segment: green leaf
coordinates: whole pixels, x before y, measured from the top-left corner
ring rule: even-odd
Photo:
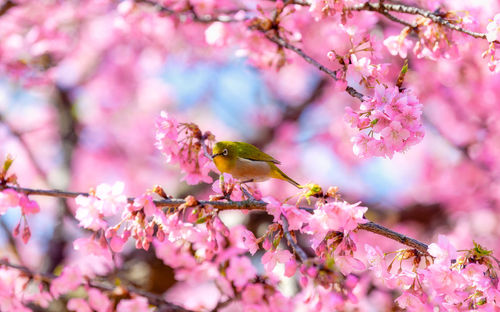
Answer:
[[[483,247],[474,241],[473,242],[474,246],[473,251],[477,256],[487,256],[491,255],[492,251],[493,250],[488,250]]]
[[[3,172],[5,175],[11,166],[14,160],[14,158],[9,154],[7,154],[6,158],[3,165]]]
[[[281,240],[281,239],[279,236],[273,240],[273,246],[275,250],[279,244]]]
[[[201,217],[196,220],[196,224],[206,223],[205,222],[207,221],[207,217],[205,216],[203,217]]]

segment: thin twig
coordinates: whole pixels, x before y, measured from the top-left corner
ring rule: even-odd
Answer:
[[[416,249],[426,255],[428,254],[427,250],[429,246],[417,240],[396,232],[378,224],[371,222],[366,223],[358,225],[358,228],[364,230],[386,237]]]
[[[283,226],[283,230],[285,237],[295,253],[303,263],[309,259],[307,258],[309,258],[304,250],[296,243],[289,230],[289,227],[288,222],[285,216],[281,214],[281,218]]]
[[[417,28],[417,25],[409,22],[405,20],[399,18],[391,14],[386,10],[385,9],[378,12],[385,16],[390,20],[408,27],[414,30]]]
[[[20,256],[16,241],[11,231],[8,227],[3,218],[0,218],[0,226],[5,233],[5,237],[6,236],[10,246],[12,250],[18,261],[22,263],[23,261],[22,257]]]
[[[345,9],[347,11],[373,11],[378,12],[385,15],[383,11],[389,11],[408,14],[415,15],[419,15],[429,19],[436,23],[446,27],[463,33],[473,37],[482,39],[486,39],[486,34],[472,31],[466,29],[444,18],[437,13],[426,10],[421,8],[400,4],[395,4],[384,2],[383,4],[379,3],[375,3],[365,2],[365,3],[352,6]],[[496,43],[500,43],[500,42],[496,41]]]
[[[2,3],[4,4],[0,7],[0,16],[2,16],[7,13],[10,9],[16,6],[16,5],[17,4],[10,0],[5,1],[7,2]]]
[[[364,224],[360,224],[357,228],[364,230],[386,237],[418,250],[427,255],[427,245],[417,240],[396,232],[372,222],[369,222]],[[228,202],[224,201],[210,201],[202,200],[197,202],[203,206],[211,206],[219,210],[238,210],[242,209],[251,210],[265,210],[268,203],[263,201],[250,200],[240,201],[232,201]],[[27,195],[35,195],[70,198],[74,198],[80,195],[85,196],[89,196],[89,193],[69,192],[57,190],[40,190],[7,185],[0,185],[0,191],[4,189],[12,189]],[[157,207],[164,207],[177,208],[187,202],[183,199],[166,199],[162,200],[155,200],[154,202]],[[130,203],[134,202],[135,198],[128,198],[128,202]]]
[[[201,200],[197,202],[204,206],[211,206],[219,210],[231,210],[235,209],[258,210],[264,210],[267,203],[262,201],[249,200],[243,201],[233,201],[229,202],[223,201],[213,201]],[[18,192],[28,195],[36,195],[65,198],[75,198],[81,195],[84,196],[90,196],[90,194],[85,192],[72,192],[57,190],[45,190],[25,188],[13,186],[0,186],[0,190],[7,189],[12,189]],[[165,199],[161,200],[154,200],[154,204],[158,207],[165,207],[176,208],[187,202],[183,199]],[[126,200],[130,203],[134,202],[135,198],[130,197]]]
[[[184,308],[174,304],[166,301],[162,296],[158,295],[142,290],[130,285],[125,286],[121,285],[126,291],[130,293],[134,293],[147,298],[150,303],[159,307],[161,307],[161,311],[182,312],[189,312],[191,311]],[[49,273],[34,272],[26,266],[18,265],[10,263],[7,259],[0,259],[0,266],[8,267],[22,272],[28,277],[34,279],[41,280],[50,284],[57,276]],[[87,281],[89,286],[105,291],[113,291],[116,287],[108,283],[91,280]]]
[[[338,80],[337,73],[336,71],[328,69],[323,65],[303,52],[303,50],[291,44],[282,38],[274,34],[265,33],[266,37],[271,41],[285,48],[294,52],[303,58],[307,62],[325,73],[331,77],[335,80]],[[347,85],[346,92],[352,96],[359,99],[359,100],[364,101],[364,95],[352,87],[348,86]]]
[[[149,5],[153,7],[160,12],[169,15],[178,17],[181,21],[185,21],[189,18],[196,22],[203,23],[211,23],[216,22],[229,23],[242,22],[247,18],[239,19],[235,18],[229,14],[224,13],[220,12],[216,15],[200,15],[195,12],[193,8],[183,11],[176,11],[159,4],[160,3],[149,0],[135,0],[135,2]]]

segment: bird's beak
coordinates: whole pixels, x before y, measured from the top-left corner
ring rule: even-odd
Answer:
[[[223,153],[219,153],[211,155],[212,157],[212,159],[218,156],[223,155]]]

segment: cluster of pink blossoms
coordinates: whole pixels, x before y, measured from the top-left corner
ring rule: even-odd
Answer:
[[[337,13],[343,13],[344,8],[351,5],[351,6],[358,3],[360,3],[363,1],[353,0],[310,0],[310,6],[309,10],[313,16],[317,21],[327,16],[335,15]]]
[[[444,311],[464,311],[468,310],[481,311],[495,311],[500,301],[500,291],[497,277],[499,272],[498,262],[492,256],[491,252],[476,244],[472,250],[461,251],[466,254],[459,255],[456,249],[445,236],[440,235],[437,243],[430,244],[428,250],[430,256],[423,256],[409,250],[399,250],[391,262],[388,262],[387,256],[382,253],[379,248],[365,245],[366,255],[369,265],[369,270],[390,289],[400,289],[403,293],[395,300],[400,307],[409,311],[435,311],[436,307]]]
[[[352,139],[354,145],[353,149],[356,155],[361,157],[382,156],[392,158],[394,152],[401,152],[405,150],[409,147],[421,141],[424,135],[424,129],[421,121],[422,107],[417,98],[408,90],[401,91],[396,87],[388,88],[381,85],[376,85],[374,96],[364,101],[361,105],[359,111],[355,111],[350,107],[346,107],[346,112],[345,119],[353,128],[357,128],[360,131],[358,135]]]
[[[79,195],[75,200],[77,207],[75,218],[80,222],[79,225],[84,228],[95,231],[107,228],[107,223],[104,218],[116,215],[122,212],[127,202],[126,196],[122,194],[124,190],[124,182],[117,182],[112,186],[105,184],[101,184],[88,196]]]
[[[500,72],[500,60],[496,54],[496,45],[498,45],[500,41],[500,14],[496,14],[492,21],[487,25],[487,29],[486,38],[490,44],[488,49],[483,53],[483,57],[488,57],[488,66],[491,72],[497,73]]]
[[[458,44],[454,43],[453,36],[453,32],[447,28],[440,25],[427,18],[420,17],[415,20],[418,31],[418,37],[415,43],[406,37],[413,31],[408,27],[403,28],[399,35],[389,36],[383,41],[384,44],[392,55],[398,55],[402,58],[406,58],[409,50],[413,47],[413,53],[419,58],[427,58],[432,60],[443,59],[454,59],[458,57],[459,53]],[[465,16],[453,16],[456,20],[456,24],[466,28],[477,23],[470,15]]]
[[[13,230],[13,234],[15,237],[19,235],[21,231],[21,224],[24,219],[24,224],[22,232],[22,238],[25,243],[28,241],[31,236],[31,232],[26,218],[27,215],[32,214],[38,213],[40,210],[38,203],[34,201],[29,199],[25,194],[19,193],[11,189],[6,189],[0,192],[0,216],[4,214],[10,208],[21,208],[21,217],[17,225]]]
[[[176,119],[170,116],[163,110],[156,122],[156,141],[155,145],[166,157],[168,163],[178,163],[182,171],[187,174],[182,178],[189,184],[197,184],[201,182],[209,183],[213,180],[208,175],[212,167],[212,164],[209,158],[205,157],[202,144],[204,140],[213,140],[213,136],[208,132],[202,134],[199,128],[195,124],[185,123],[178,123]]]

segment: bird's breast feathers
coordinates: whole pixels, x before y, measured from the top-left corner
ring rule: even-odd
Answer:
[[[238,158],[233,169],[230,173],[237,179],[243,181],[248,180],[252,180],[256,182],[268,180],[271,176],[271,166],[268,162],[264,161],[260,161],[250,160],[243,158]]]
[[[235,178],[241,181],[253,180],[254,182],[264,181],[270,178],[272,169],[269,163],[265,161],[256,161],[238,157],[235,161],[231,161],[227,159],[220,157],[215,157],[214,161],[219,171],[229,173]]]

